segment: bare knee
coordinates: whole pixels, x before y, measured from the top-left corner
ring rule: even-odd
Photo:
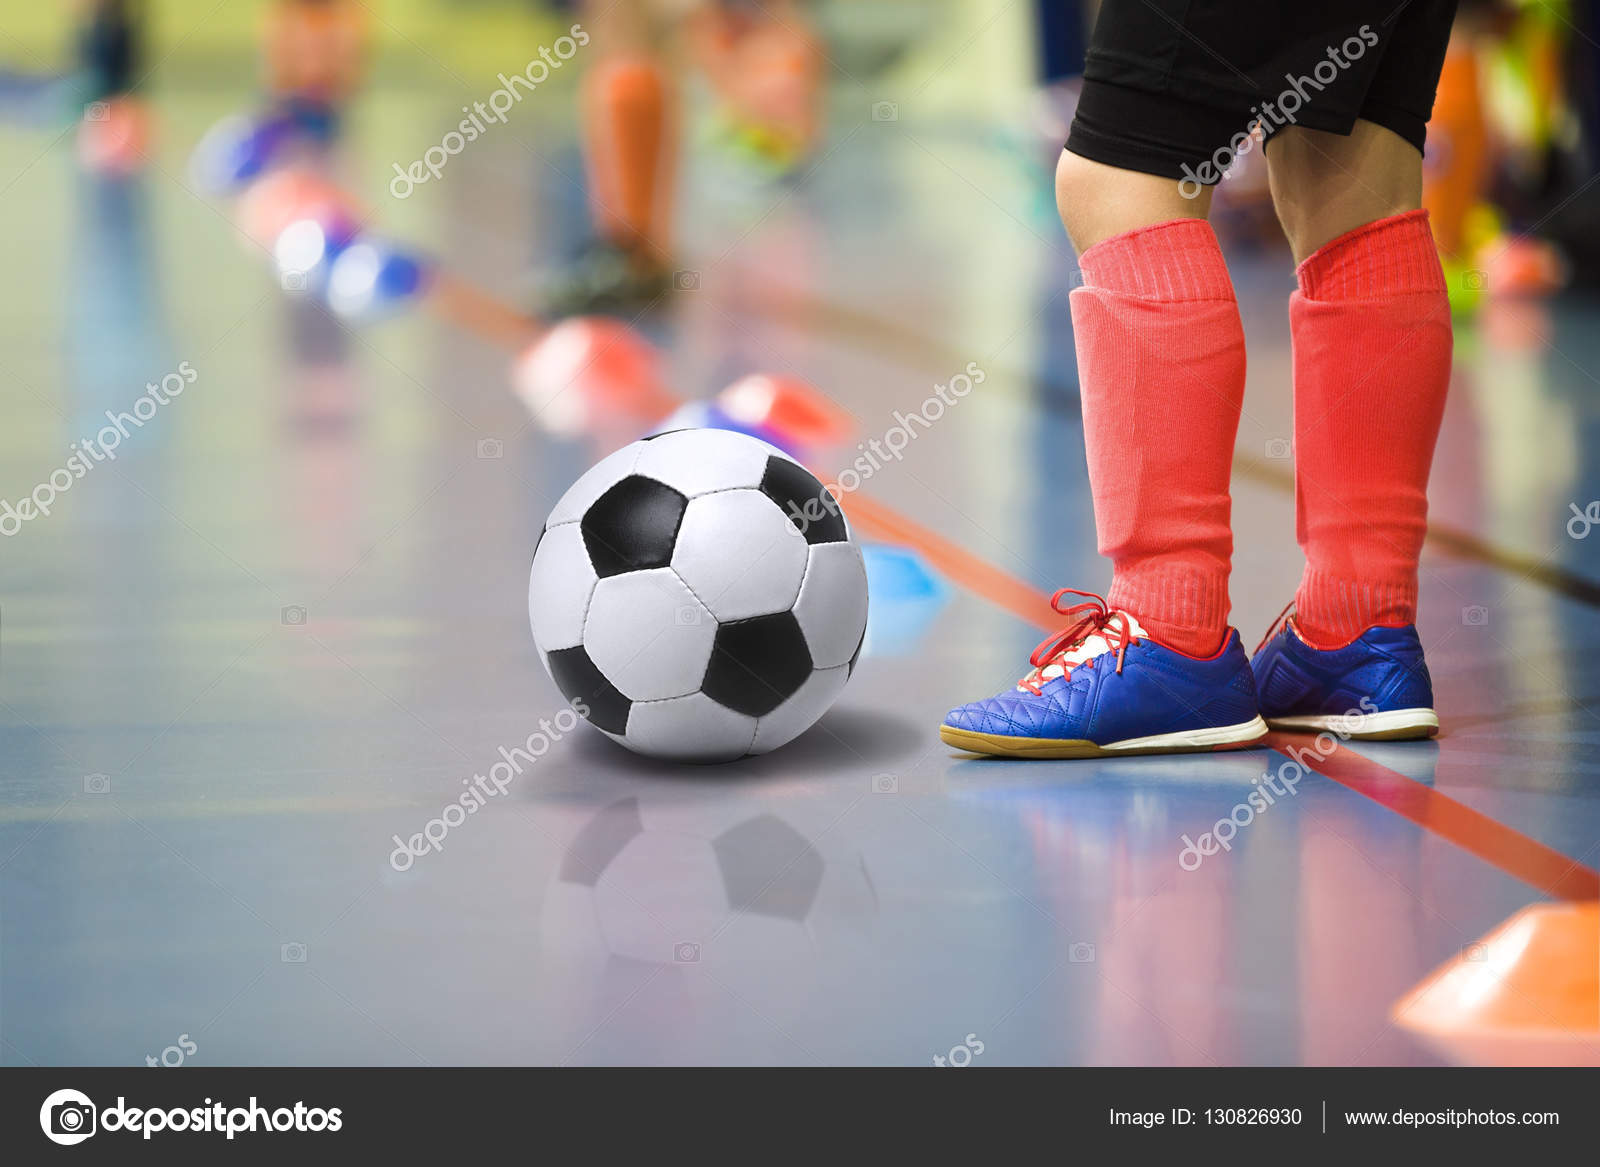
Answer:
[[[1206,187],[1186,195],[1177,180],[1113,167],[1063,150],[1056,171],[1056,200],[1062,222],[1076,250],[1081,252],[1115,235],[1179,218],[1205,218],[1210,211],[1211,189]]]
[[[1063,149],[1059,158],[1055,176],[1056,205],[1063,225],[1074,246],[1080,253],[1094,244],[1088,241],[1092,222],[1097,216],[1096,206],[1102,198],[1103,177],[1098,173],[1099,165]]]
[[[1298,263],[1333,239],[1369,222],[1416,209],[1421,205],[1421,156],[1412,145],[1392,132],[1369,122],[1359,121],[1349,136],[1293,127],[1274,137],[1267,153],[1270,184],[1278,217]]]

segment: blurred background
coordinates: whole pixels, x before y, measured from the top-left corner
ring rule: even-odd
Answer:
[[[843,238],[881,245],[881,220],[936,213],[934,197],[902,206],[900,190],[942,191],[956,181],[1023,230],[1023,263],[991,237],[992,269],[1009,287],[1050,278],[1058,251],[1049,175],[1070,121],[1094,3],[992,3],[982,0],[607,1],[281,0],[211,6],[203,0],[77,0],[7,13],[0,35],[0,180],[11,194],[16,260],[43,281],[68,272],[59,243],[86,214],[104,230],[76,248],[84,268],[158,247],[209,250],[230,238],[246,247],[214,275],[224,285],[254,256],[274,256],[286,292],[330,303],[343,318],[383,318],[433,294],[446,318],[503,346],[568,315],[608,312],[650,329],[699,278],[694,264],[713,256],[742,267],[741,245],[781,226],[790,250],[756,278],[782,288],[787,264],[819,262]],[[1429,135],[1427,199],[1458,312],[1471,320],[1487,299],[1536,299],[1600,281],[1600,193],[1594,188],[1600,97],[1597,5],[1583,0],[1463,2]],[[1221,184],[1215,222],[1229,243],[1282,253],[1259,151],[1238,159]],[[163,280],[152,262],[150,317],[220,289]],[[336,288],[329,279],[335,258],[360,233],[383,246],[359,249]],[[980,293],[967,307],[1014,320],[1013,302]],[[17,320],[61,302],[41,293],[17,305]],[[905,298],[896,287],[879,296],[892,319]],[[146,196],[148,186],[176,187],[190,201]],[[985,287],[987,272],[964,271],[963,287]],[[874,265],[864,264],[849,282],[871,284]],[[80,172],[51,164],[71,153]]]
[[[933,731],[951,702],[1013,675],[1049,588],[1100,587],[1066,298],[1077,277],[1051,190],[1094,7],[1057,0],[598,0],[81,0],[6,7],[0,25],[0,778],[0,1055],[6,1063],[132,1063],[192,1036],[209,1064],[545,1061],[917,1061],[976,1031],[994,1062],[1414,1062],[1448,1057],[1390,1022],[1393,1001],[1537,894],[1513,871],[1325,781],[1261,822],[1233,856],[1178,879],[1178,836],[1206,830],[1249,789],[1259,758],[1158,759],[1019,774],[949,757]],[[1457,314],[1456,371],[1433,480],[1420,620],[1447,729],[1439,743],[1363,750],[1389,781],[1439,792],[1564,854],[1592,863],[1599,480],[1600,0],[1463,3],[1429,136],[1426,194]],[[796,452],[826,480],[960,374],[982,386],[865,483],[851,514],[868,545],[872,606],[866,654],[840,706],[791,748],[717,773],[664,772],[580,736],[451,849],[401,875],[389,856],[470,775],[559,704],[527,633],[527,562],[550,506],[604,452],[669,423],[744,428]],[[1251,366],[1235,464],[1235,622],[1253,643],[1296,583],[1286,300],[1294,278],[1256,153],[1227,173],[1213,214],[1239,288]],[[617,880],[681,935],[567,904],[563,858],[618,818],[702,841],[770,815],[757,838],[810,840],[829,873],[807,929],[825,960],[776,966],[765,932],[708,939],[730,889],[775,879],[772,855],[731,872],[649,852]],[[611,974],[577,978],[561,953],[584,938]],[[675,967],[670,944],[692,938],[702,975]]]

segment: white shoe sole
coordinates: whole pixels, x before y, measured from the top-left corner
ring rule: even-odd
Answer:
[[[1233,725],[1147,736],[1102,745],[1083,739],[1028,738],[982,733],[942,724],[940,731],[941,740],[947,744],[969,752],[997,756],[1048,759],[1106,757],[1135,754],[1193,752],[1241,748],[1259,742],[1268,731],[1267,723],[1258,716],[1250,721]]]
[[[1268,719],[1271,729],[1293,732],[1327,732],[1352,740],[1400,740],[1431,737],[1437,734],[1440,721],[1432,708],[1418,707],[1414,708],[1369,713],[1281,717]]]

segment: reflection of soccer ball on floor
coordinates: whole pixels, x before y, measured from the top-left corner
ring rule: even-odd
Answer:
[[[600,810],[573,839],[545,896],[542,930],[547,954],[563,963],[596,973],[617,958],[654,965],[695,965],[744,971],[805,963],[828,947],[834,926],[875,917],[878,900],[859,854],[823,849],[775,814],[735,812],[725,829],[697,810],[682,813],[627,797]]]
[[[602,460],[571,487],[552,511],[537,546],[530,576],[529,611],[534,637],[550,675],[573,705],[609,737],[643,754],[689,761],[723,761],[776,749],[810,728],[842,692],[863,642],[867,613],[867,582],[861,551],[836,500],[806,469],[773,446],[745,434],[692,428],[664,433],[631,444]]]

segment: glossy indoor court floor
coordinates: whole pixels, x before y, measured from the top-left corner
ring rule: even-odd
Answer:
[[[779,754],[710,770],[649,763],[580,728],[402,873],[391,853],[560,706],[527,630],[527,567],[542,517],[602,445],[542,435],[506,390],[506,352],[421,312],[351,333],[290,298],[234,237],[227,210],[180,184],[186,151],[212,120],[249,102],[242,91],[163,97],[159,166],[132,182],[84,178],[54,131],[5,126],[0,192],[9,263],[0,291],[0,496],[16,500],[64,462],[71,442],[186,360],[197,382],[0,551],[0,1056],[6,1064],[140,1064],[187,1036],[193,1064],[927,1063],[967,1042],[974,1063],[1429,1064],[1441,1056],[1390,1017],[1405,992],[1529,903],[1594,897],[1600,852],[1600,536],[1574,538],[1567,524],[1600,494],[1600,306],[1577,299],[1491,313],[1458,330],[1456,374],[1436,470],[1421,619],[1444,728],[1436,743],[1347,745],[1192,871],[1182,847],[1228,817],[1281,752],[1007,764],[954,755],[935,735],[943,711],[1019,676],[1053,586],[1103,589],[1109,571],[1095,555],[1066,298],[1073,266],[1037,165],[989,125],[870,121],[865,103],[842,111],[824,156],[803,183],[763,188],[698,149],[684,167],[682,266],[700,278],[653,327],[685,394],[705,396],[750,370],[792,371],[819,385],[874,438],[973,361],[986,380],[850,500],[874,563],[869,647],[845,695],[819,726]],[[342,164],[386,225],[509,302],[526,302],[535,267],[567,247],[582,208],[568,114],[552,107],[536,134],[486,139],[403,205],[380,193],[390,161],[417,156],[420,97],[407,90],[371,103]],[[1235,620],[1252,646],[1295,587],[1285,254],[1231,243],[1251,350],[1235,487]],[[850,461],[847,449],[813,461],[825,478]]]

